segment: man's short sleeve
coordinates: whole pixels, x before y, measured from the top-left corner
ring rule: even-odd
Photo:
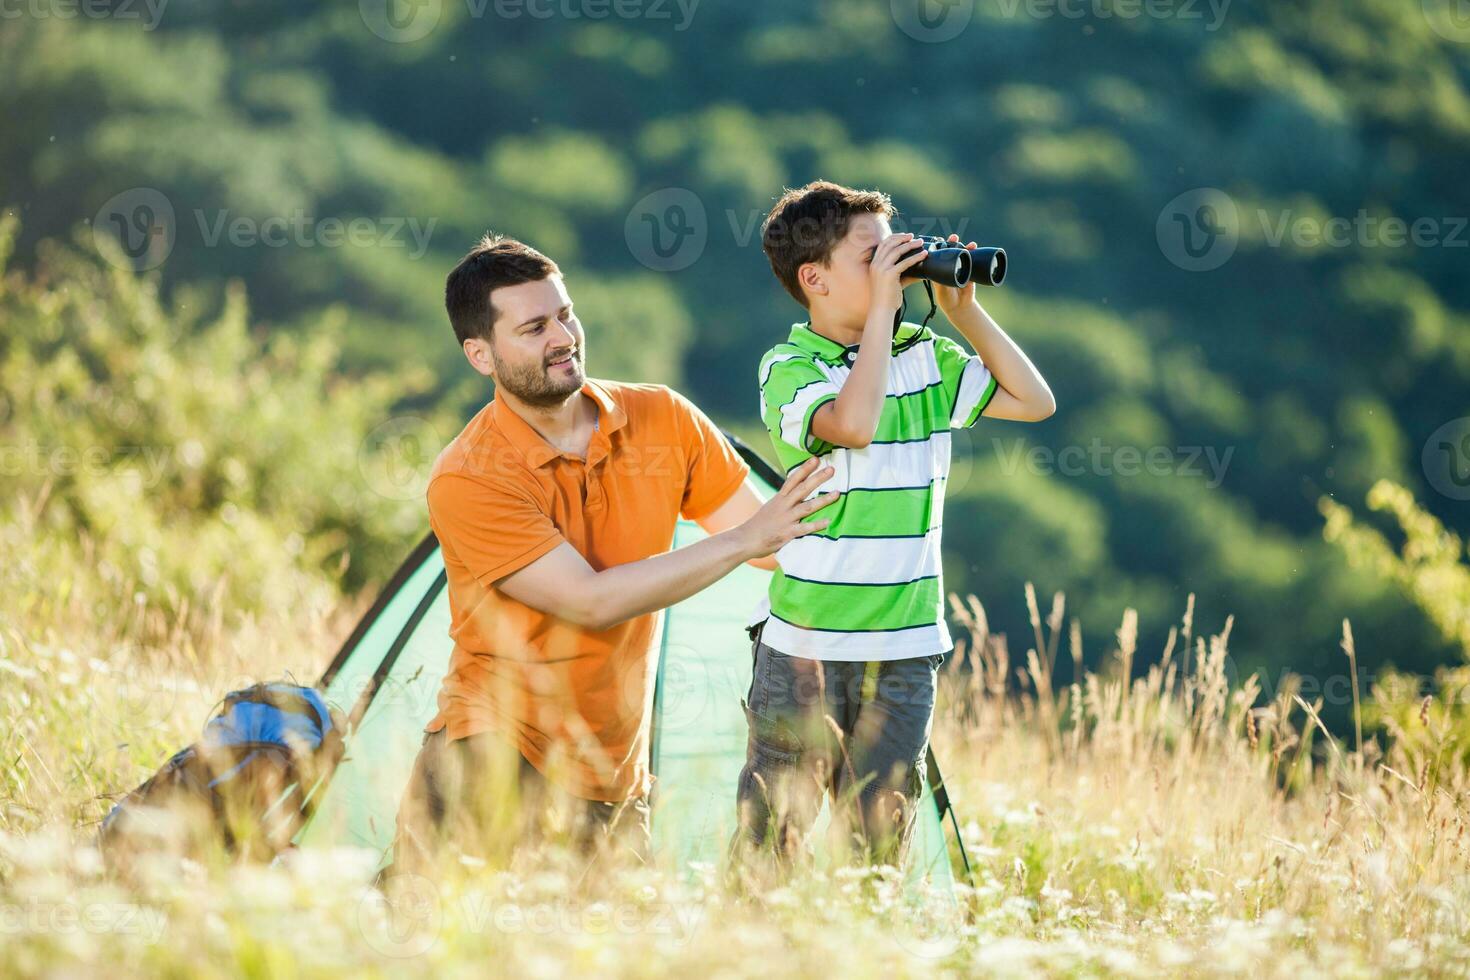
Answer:
[[[936,335],[934,339],[936,359],[945,390],[949,394],[951,411],[950,428],[967,428],[975,423],[993,398],[998,384],[978,355],[965,350],[959,343],[947,337]]]
[[[435,477],[427,489],[427,499],[431,525],[447,557],[451,556],[461,562],[480,583],[487,587],[528,565],[557,547],[565,539],[548,515],[528,494],[518,488],[447,473]]]
[[[811,421],[819,407],[837,398],[840,389],[808,354],[784,350],[778,347],[766,355],[760,366],[760,384],[762,417],[771,436],[776,454],[783,468],[788,471],[811,456],[829,452],[835,447],[811,434]]]
[[[685,487],[680,509],[683,516],[691,520],[702,519],[728,501],[743,483],[749,472],[749,467],[714,423],[686,397],[670,389],[677,417],[676,422],[686,464]]]

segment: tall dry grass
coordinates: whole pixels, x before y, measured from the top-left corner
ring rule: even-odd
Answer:
[[[1254,678],[1235,681],[1228,622],[1203,631],[1188,607],[1162,651],[1138,651],[1136,617],[1125,613],[1111,651],[1087,657],[1060,595],[1043,616],[1034,592],[1026,592],[1034,633],[1017,645],[990,633],[979,601],[954,601],[954,617],[965,637],[944,672],[935,732],[974,871],[953,905],[913,905],[890,868],[819,873],[754,896],[726,892],[716,868],[620,870],[589,890],[570,861],[552,859],[511,872],[467,862],[428,890],[385,898],[371,887],[371,855],[299,852],[277,866],[158,863],[127,884],[108,877],[87,841],[111,794],[132,787],[174,749],[192,739],[220,693],[289,668],[312,677],[351,617],[315,599],[275,615],[171,632],[156,611],[140,607],[130,625],[102,628],[89,617],[91,585],[82,574],[66,596],[50,586],[27,607],[9,607],[0,629],[0,797],[0,972],[24,976],[106,969],[125,974],[222,975],[439,974],[792,975],[1274,975],[1462,972],[1470,960],[1470,890],[1464,845],[1466,771],[1442,706],[1429,699],[1389,731],[1375,725],[1343,741],[1321,726],[1320,707],[1289,682],[1264,699]],[[1066,656],[1076,680],[1059,683],[1058,658]],[[1345,627],[1342,670],[1357,656]],[[1357,693],[1374,704],[1384,690]]]
[[[1214,633],[1199,636],[1192,601],[1161,652],[1140,670],[1136,618],[1126,612],[1103,668],[1085,669],[1077,623],[1064,624],[1065,599],[1058,594],[1044,619],[1029,587],[1027,599],[1034,635],[1022,663],[1013,666],[1005,638],[990,635],[979,602],[955,603],[955,616],[970,633],[947,675],[939,737],[950,757],[963,760],[950,780],[973,810],[967,835],[982,864],[980,893],[1017,899],[1030,921],[1028,953],[1042,966],[1059,936],[1114,944],[1150,966],[1291,973],[1299,969],[1432,970],[1464,967],[1470,893],[1466,862],[1466,769],[1453,752],[1457,737],[1432,697],[1421,701],[1408,730],[1364,736],[1351,628],[1344,622],[1340,674],[1352,674],[1355,728],[1351,743],[1334,737],[1321,722],[1321,698],[1308,702],[1291,676],[1266,700],[1255,675],[1233,682],[1229,619]],[[1078,680],[1055,691],[1056,654],[1064,639]],[[1401,693],[1376,686],[1369,696],[1382,705]]]

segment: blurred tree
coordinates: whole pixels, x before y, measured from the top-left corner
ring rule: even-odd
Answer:
[[[781,188],[823,176],[892,192],[906,228],[956,231],[1011,249],[1009,282],[983,299],[1049,377],[1059,415],[1038,427],[983,421],[956,463],[986,477],[950,494],[951,587],[985,598],[997,629],[1025,634],[1018,582],[1068,590],[1097,651],[1124,603],[1162,630],[1196,590],[1202,616],[1236,613],[1235,649],[1305,670],[1336,657],[1340,616],[1352,614],[1362,654],[1421,669],[1454,651],[1427,614],[1366,569],[1344,569],[1320,537],[1319,498],[1358,499],[1382,476],[1401,484],[1454,533],[1470,533],[1466,510],[1427,490],[1419,455],[1427,435],[1465,411],[1456,395],[1470,389],[1470,284],[1464,273],[1470,121],[1470,52],[1410,2],[1315,0],[1231,6],[1197,16],[1031,16],[1024,7],[980,3],[955,37],[935,44],[883,2],[699,4],[691,18],[502,16],[499,8],[443,4],[435,27],[419,41],[388,40],[368,27],[360,6],[210,3],[168,8],[155,29],[104,18],[7,17],[0,32],[0,201],[23,217],[12,269],[111,282],[105,268],[80,273],[41,246],[90,223],[99,240],[117,235],[118,199],[154,190],[172,207],[170,249],[140,286],[167,313],[168,342],[115,335],[114,343],[189,353],[245,314],[228,282],[248,282],[257,358],[314,366],[319,334],[328,333],[342,358],[299,391],[341,374],[415,380],[359,410],[351,424],[366,432],[400,412],[442,414],[445,440],[490,392],[464,365],[442,313],[443,274],[486,229],[519,235],[563,265],[587,322],[593,371],[678,385],[728,427],[754,435],[755,363],[804,313],[774,283],[759,245],[759,221]],[[1167,451],[1177,462],[1196,449],[1230,460],[1217,486],[1184,475],[1007,470],[1002,457],[1023,433],[1026,449]],[[1170,201],[1212,187],[1233,205],[1234,252],[1202,272],[1181,263]],[[699,247],[666,272],[639,249],[640,205],[670,190],[694,195]],[[236,505],[282,515],[293,505],[215,478],[213,497],[161,499],[208,509],[227,487]],[[1427,242],[1392,242],[1383,219],[1426,220]],[[162,555],[178,540],[144,522],[134,540]],[[264,245],[260,229],[299,218],[304,234]],[[333,243],[324,229],[357,221],[368,234]],[[363,542],[391,539],[381,515],[366,519]],[[322,531],[316,562],[347,546]],[[1344,241],[1321,239],[1331,221],[1348,222]],[[199,425],[228,425],[218,407],[199,415]],[[307,525],[332,523],[307,504]]]

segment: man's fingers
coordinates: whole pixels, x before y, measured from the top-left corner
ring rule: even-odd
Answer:
[[[822,519],[817,521],[805,522],[798,525],[794,537],[801,537],[827,529],[830,525],[830,519]]]
[[[824,483],[836,472],[832,466],[824,466],[805,478],[802,482],[795,495],[798,500],[804,500],[813,492]]]
[[[819,457],[812,456],[800,464],[788,474],[781,491],[782,494],[794,491],[802,484],[819,462]],[[799,496],[804,497],[805,493]]]
[[[804,506],[803,516],[809,515],[827,507],[835,503],[841,498],[841,494],[836,492],[832,492],[807,501]]]

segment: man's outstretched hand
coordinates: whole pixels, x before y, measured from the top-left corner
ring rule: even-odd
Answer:
[[[831,519],[805,520],[810,516],[840,499],[841,493],[832,492],[807,500],[836,471],[829,465],[824,465],[818,457],[812,457],[791,471],[781,489],[752,516],[733,530],[740,538],[750,560],[772,554],[793,539],[827,529]]]

